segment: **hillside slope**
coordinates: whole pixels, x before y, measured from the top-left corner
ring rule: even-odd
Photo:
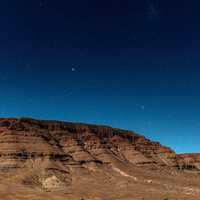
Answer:
[[[52,121],[44,121],[25,118],[15,119],[0,119],[0,193],[5,194],[4,198],[25,199],[29,196],[33,199],[65,199],[123,199],[150,199],[173,198],[179,196],[179,199],[187,197],[187,199],[200,199],[200,190],[199,159],[195,158],[189,160],[188,156],[178,155],[171,149],[163,146],[157,142],[151,141],[142,136],[132,132],[109,127],[83,124]],[[47,196],[51,193],[50,197]]]

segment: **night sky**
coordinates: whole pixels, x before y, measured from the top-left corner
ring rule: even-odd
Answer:
[[[99,124],[104,124],[135,131],[172,148],[178,152],[200,152],[200,38],[200,2],[195,0],[171,0],[167,1],[151,0],[67,0],[7,0],[1,1],[0,9],[0,117],[30,117],[42,119],[51,119]]]

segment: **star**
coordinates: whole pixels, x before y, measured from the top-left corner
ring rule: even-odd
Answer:
[[[72,67],[71,70],[73,72],[77,71],[76,70],[76,68]]]
[[[145,106],[143,105],[140,106],[140,107],[143,112],[145,110]]]

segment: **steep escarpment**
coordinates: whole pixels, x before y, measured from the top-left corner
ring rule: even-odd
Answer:
[[[36,120],[27,118],[15,119],[10,118],[8,119],[0,119],[0,184],[6,185],[12,183],[28,188],[34,188],[38,191],[45,191],[67,193],[78,194],[89,199],[88,195],[93,197],[102,197],[106,195],[111,199],[116,199],[116,190],[121,189],[121,195],[139,197],[144,190],[151,192],[158,188],[159,191],[174,190],[173,194],[186,187],[184,195],[187,193],[187,185],[185,186],[180,175],[185,169],[195,171],[199,171],[199,156],[183,155],[177,155],[174,151],[167,147],[161,145],[160,143],[151,141],[144,137],[134,132],[103,126],[92,125],[77,123],[71,123],[55,121]],[[180,180],[177,185],[170,188],[170,181],[173,185],[176,180]],[[157,192],[154,197],[161,195],[163,192]],[[131,191],[138,191],[133,194],[129,194]],[[198,182],[192,183],[190,184],[198,185]],[[193,180],[197,181],[195,175]],[[200,191],[195,190],[198,195]],[[189,179],[191,182],[191,174]]]
[[[4,162],[0,163],[0,167],[5,169],[14,168],[12,167],[19,168],[23,160],[41,158],[47,158],[50,160],[61,160],[66,165],[70,163],[78,164],[88,162],[108,163],[119,162],[129,162],[138,165],[168,166],[177,167],[176,154],[171,149],[161,146],[158,142],[153,142],[133,132],[113,128],[105,126],[100,126],[81,124],[70,123],[51,121],[41,121],[23,118],[21,119],[0,119],[0,144],[1,142],[0,151],[1,159],[13,160],[8,165]],[[17,161],[18,158],[20,162]]]

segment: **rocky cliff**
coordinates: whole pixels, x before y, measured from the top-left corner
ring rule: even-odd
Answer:
[[[6,180],[12,177],[12,181],[19,182],[23,185],[39,188],[46,191],[61,191],[76,190],[78,187],[81,194],[87,193],[91,186],[95,188],[93,193],[99,193],[98,188],[102,187],[101,192],[107,192],[106,187],[111,184],[116,187],[125,187],[127,180],[138,182],[138,178],[134,173],[140,174],[142,180],[145,184],[151,181],[143,173],[142,169],[148,170],[161,171],[169,170],[178,171],[191,168],[196,170],[200,169],[199,166],[200,156],[178,155],[171,149],[163,146],[157,142],[151,141],[140,135],[133,132],[109,127],[65,122],[36,120],[27,118],[15,119],[0,119],[0,175]],[[82,188],[81,184],[85,185]]]
[[[38,120],[22,118],[23,119],[0,119],[0,154],[2,161],[0,164],[1,169],[7,170],[22,167],[22,164],[27,163],[22,161],[33,160],[38,158],[42,159],[45,158],[51,161],[62,161],[62,164],[66,165],[71,164],[82,164],[91,162],[105,164],[109,164],[115,162],[129,162],[136,165],[157,167],[158,166],[166,166],[177,167],[176,153],[169,148],[162,146],[157,142],[153,142],[140,135],[133,132],[113,128],[105,126],[100,126],[81,124],[51,121],[38,121]]]

